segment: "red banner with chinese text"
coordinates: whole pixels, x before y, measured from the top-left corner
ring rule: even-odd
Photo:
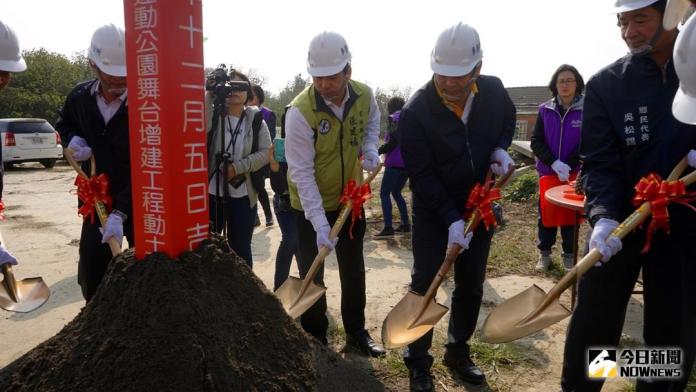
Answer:
[[[202,12],[201,0],[124,0],[127,61],[129,127],[133,205],[136,256],[140,259],[153,252],[163,252],[174,258],[184,251],[193,249],[208,236],[207,161],[204,110],[204,82]]]

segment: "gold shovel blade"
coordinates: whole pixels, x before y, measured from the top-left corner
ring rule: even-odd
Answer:
[[[432,329],[443,316],[448,312],[448,308],[434,301],[430,302],[421,316],[416,317],[424,305],[424,296],[418,294],[414,292],[408,292],[396,306],[392,309],[383,322],[382,331],[382,341],[385,347],[389,349],[403,347],[415,341]]]
[[[35,277],[19,280],[15,280],[14,284],[3,281],[0,285],[0,308],[10,311],[24,313],[31,312],[44,304],[48,299],[50,295],[50,290],[41,277]],[[16,291],[10,293],[13,285]]]
[[[545,328],[569,316],[571,311],[559,303],[557,298],[545,308],[540,310],[535,317],[528,317],[539,308],[547,294],[544,290],[534,285],[524,291],[510,298],[499,305],[489,314],[481,330],[481,341],[489,343],[500,343],[512,341],[529,335]]]
[[[309,309],[315,303],[323,296],[326,291],[326,287],[320,286],[311,281],[306,291],[299,297],[303,280],[295,277],[290,276],[275,292],[276,297],[279,299],[285,310],[291,318],[296,319]]]

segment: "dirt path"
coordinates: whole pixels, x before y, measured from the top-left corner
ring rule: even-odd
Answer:
[[[0,223],[0,228],[10,249],[21,262],[15,269],[17,277],[42,276],[51,289],[51,298],[43,307],[29,314],[10,313],[0,310],[0,368],[4,366],[57,332],[78,313],[84,303],[76,281],[78,244],[81,222],[76,213],[76,196],[70,193],[75,176],[71,168],[63,163],[50,170],[44,170],[40,165],[26,164],[5,173],[4,202],[8,207],[5,213],[7,219]],[[412,261],[412,254],[406,247],[408,237],[387,241],[365,240],[367,276],[367,327],[375,338],[379,338],[382,321],[391,308],[406,292]],[[567,320],[542,332],[517,342],[515,346],[524,352],[527,360],[535,363],[534,369],[518,373],[511,369],[488,377],[499,378],[498,389],[521,391],[558,391],[559,385],[563,345]],[[269,228],[261,227],[255,230],[253,243],[254,271],[268,287],[272,286],[275,255],[280,236],[279,227],[275,225]],[[553,284],[551,279],[539,276],[507,276],[488,280],[485,287],[483,313],[487,313],[493,305],[535,283],[548,290]],[[336,259],[331,255],[326,262],[327,297],[333,322],[340,325],[340,295]],[[355,355],[355,360],[383,375],[382,370],[391,366],[396,370],[383,381],[390,389],[400,390],[408,386],[406,377],[398,371],[398,355],[390,355],[395,362],[367,360]],[[640,340],[640,298],[636,297],[631,305],[625,331],[633,340]],[[456,391],[467,391],[443,373],[435,371],[439,390]],[[438,296],[439,301],[449,302],[450,284],[444,284]],[[367,212],[379,210],[378,201],[373,199]],[[443,334],[446,323],[441,322],[437,328],[438,334]],[[381,228],[372,223],[369,228],[373,234]],[[617,390],[618,385],[608,386],[603,390]],[[294,264],[290,274],[298,275]],[[338,332],[334,340],[343,339]],[[482,314],[479,321],[485,320]]]

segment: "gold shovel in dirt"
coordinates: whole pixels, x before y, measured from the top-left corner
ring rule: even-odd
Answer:
[[[499,343],[512,341],[524,337],[541,330],[571,315],[571,310],[559,303],[559,298],[562,293],[601,259],[601,255],[597,249],[593,249],[569,271],[547,294],[539,286],[535,285],[501,303],[489,314],[481,330],[481,340],[488,343]],[[645,202],[615,229],[612,234],[622,239],[629,233],[647,219],[651,212],[651,206],[649,202]],[[674,169],[666,180],[675,180],[686,167],[686,159],[683,159]],[[696,182],[696,170],[680,179],[687,185]]]
[[[326,258],[332,252],[327,248],[322,246],[314,260],[304,279],[302,279],[291,276],[275,291],[275,295],[280,301],[286,311],[291,318],[295,319],[299,317],[324,295],[326,287],[318,285],[313,281],[316,274]],[[343,225],[351,213],[353,202],[349,199],[345,204],[331,230],[329,236],[331,240],[337,237]],[[369,174],[363,183],[370,183],[376,176],[383,166],[380,164],[374,171]],[[357,168],[360,168],[359,162]]]
[[[6,263],[2,265],[2,271],[4,278],[0,287],[0,308],[10,311],[22,313],[31,312],[44,304],[48,299],[50,295],[50,291],[48,287],[41,277],[25,278],[21,280],[16,280],[11,265]],[[5,242],[0,234],[0,243],[5,245]]]
[[[455,244],[448,249],[444,260],[435,277],[424,296],[410,290],[389,313],[383,322],[382,331],[382,341],[386,349],[399,348],[415,341],[432,329],[435,325],[449,310],[446,306],[440,304],[435,301],[435,296],[439,287],[457,258],[461,249],[459,245]],[[469,219],[465,228],[464,235],[475,230],[482,218],[477,208]],[[500,188],[507,182],[514,170],[510,170],[506,175],[497,180],[491,189]],[[490,172],[485,183],[490,187]]]
[[[80,176],[89,181],[90,177],[82,169],[78,163],[74,159],[72,150],[68,148],[64,148],[63,152],[65,157],[68,162],[78,174]],[[101,227],[104,227],[108,218],[108,214],[104,202],[97,197],[95,197],[94,203],[94,207],[101,225]],[[121,246],[115,238],[112,237],[107,241],[113,256],[115,256],[121,253]],[[91,177],[96,177],[96,162],[93,154],[90,158]]]

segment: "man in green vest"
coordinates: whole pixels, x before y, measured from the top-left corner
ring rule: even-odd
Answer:
[[[307,64],[313,83],[297,96],[287,108],[284,125],[286,136],[285,149],[288,166],[289,187],[292,210],[298,230],[298,264],[300,275],[304,279],[321,245],[336,250],[342,291],[341,312],[348,344],[371,356],[384,356],[385,350],[373,340],[365,328],[365,272],[363,252],[363,239],[365,232],[364,210],[363,218],[354,224],[350,233],[351,225],[346,223],[336,239],[329,239],[330,228],[338,217],[341,197],[345,185],[352,179],[359,181],[362,173],[358,156],[363,153],[362,168],[369,171],[375,170],[380,162],[377,149],[380,115],[372,90],[364,84],[351,80],[351,55],[345,40],[340,34],[326,31],[315,36],[310,43]],[[328,319],[326,315],[326,297],[322,298],[300,317],[303,328],[323,343],[327,344]],[[323,266],[314,279],[316,283],[323,285]]]

